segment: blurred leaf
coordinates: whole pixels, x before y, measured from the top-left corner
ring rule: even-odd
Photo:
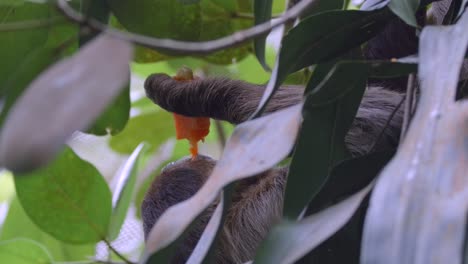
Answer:
[[[313,197],[318,192],[325,182],[333,167],[336,163],[350,157],[343,140],[355,116],[365,90],[368,70],[365,64],[351,63],[339,63],[321,84],[307,96],[303,111],[304,120],[291,164],[285,194],[283,214],[290,219],[296,219]],[[309,168],[314,168],[313,172]]]
[[[115,150],[122,153],[130,153],[142,142],[146,142],[150,145],[148,151],[153,151],[161,144],[171,137],[175,137],[175,130],[171,114],[161,110],[156,112],[137,116],[130,119],[125,129],[119,134],[111,138],[109,142],[110,146]]]
[[[49,65],[56,61],[57,57],[53,49],[47,48],[38,48],[29,53],[25,57],[17,67],[15,71],[8,77],[2,87],[5,97],[5,103],[2,111],[0,114],[0,127],[2,126],[11,108],[29,84]]]
[[[467,127],[468,113],[468,104],[464,101],[454,101],[461,67],[468,45],[468,12],[464,14],[455,26],[427,26],[422,31],[419,44],[419,65],[420,95],[417,108],[409,128],[396,155],[379,176],[370,200],[370,205],[366,216],[360,263],[432,263],[449,259],[451,263],[462,263],[462,252],[466,231],[466,220],[468,205],[468,149],[466,143],[468,139]]]
[[[56,239],[43,231],[34,223],[30,219],[21,206],[17,198],[16,198],[11,201],[6,219],[3,225],[1,235],[0,237],[1,241],[10,240],[21,238],[25,238],[30,239],[44,245],[55,261],[81,261],[87,259],[95,254],[95,244],[79,245],[70,245]]]
[[[111,213],[111,194],[106,182],[96,169],[90,164],[82,160],[69,148],[65,148],[58,158],[45,167],[28,174],[15,175],[15,184],[18,197],[25,211],[33,221],[43,230],[56,238],[66,242],[80,244],[100,241],[106,237]]]
[[[86,129],[98,116],[118,93],[121,88],[128,80],[128,63],[131,57],[132,51],[131,44],[103,35],[91,42],[76,55],[71,58],[55,64],[31,83],[27,90],[15,104],[4,124],[0,140],[0,159],[1,165],[13,171],[28,171],[44,165],[52,159],[61,148],[63,144],[74,131]],[[33,134],[32,131],[41,131]]]
[[[121,132],[125,127],[129,119],[131,105],[130,98],[130,82],[126,86],[114,100],[104,111],[94,123],[93,127],[87,132],[98,135],[104,135],[108,134],[115,135]],[[130,75],[129,71],[126,75]]]
[[[175,39],[179,40],[194,41],[198,40],[201,32],[201,21],[200,4],[185,4],[172,0],[137,0],[133,1],[121,0],[109,0],[108,2],[112,11],[123,26],[130,31],[136,33],[154,37]]]
[[[392,12],[396,14],[398,16],[404,21],[408,24],[414,27],[418,26],[416,19],[415,14],[419,6],[419,0],[391,0],[388,6]]]
[[[221,189],[234,181],[258,174],[274,166],[289,154],[295,142],[297,132],[300,125],[300,110],[303,105],[296,105],[263,117],[243,123],[237,126],[227,144],[224,152],[207,181],[199,191],[189,199],[170,208],[162,215],[149,234],[143,260],[147,260],[154,252],[156,258],[159,250],[170,247],[198,215],[215,200]],[[179,215],[184,215],[183,219]]]
[[[272,4],[273,0],[267,0],[263,1],[254,1],[255,26],[271,19],[272,11]],[[258,37],[254,39],[254,46],[255,54],[258,60],[265,70],[266,71],[271,71],[265,60],[265,53],[266,35],[262,37]]]
[[[0,57],[3,61],[0,65],[0,96],[4,95],[5,91],[3,86],[8,78],[9,78],[21,64],[23,59],[30,53],[45,44],[47,37],[47,28],[35,28],[35,29],[1,32],[0,35]],[[48,19],[50,14],[48,5],[31,3],[27,2],[20,5],[11,6],[7,5],[0,5],[0,24],[34,20]]]
[[[25,239],[13,239],[15,240],[3,241],[0,242],[0,262],[3,263],[26,264],[44,264],[53,262],[51,257],[47,251],[43,246],[38,243],[31,240]]]
[[[263,263],[267,264],[272,263],[292,263],[306,254],[328,238],[346,224],[358,208],[362,201],[372,188],[372,183],[359,192],[338,204],[319,212],[316,214],[305,218],[297,222],[285,220],[273,228],[264,242],[260,245],[255,258],[255,263]]]
[[[277,66],[274,70],[258,108],[254,116],[262,112],[265,106],[289,73],[296,71],[307,66],[330,60],[347,52],[365,42],[379,32],[386,23],[391,15],[387,10],[370,12],[357,11],[352,10],[350,11],[330,11],[311,16],[305,19],[292,29],[288,33],[283,39],[279,57],[279,61]],[[316,26],[318,25],[327,25],[325,26]]]
[[[118,180],[112,199],[113,210],[111,220],[109,226],[109,232],[108,236],[111,241],[117,238],[120,232],[123,223],[127,214],[128,209],[134,196],[134,191],[138,174],[138,167],[142,157],[146,151],[145,146],[142,142],[134,151],[119,171],[119,175],[116,176]]]

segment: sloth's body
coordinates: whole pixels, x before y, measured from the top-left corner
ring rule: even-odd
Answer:
[[[275,168],[254,177],[240,181],[235,188],[232,204],[227,213],[215,256],[217,263],[243,263],[252,259],[259,244],[265,237],[271,226],[282,216],[283,197],[288,168]],[[257,107],[265,87],[236,80],[217,78],[200,79],[185,83],[177,82],[165,74],[155,74],[146,79],[145,86],[148,97],[166,110],[189,116],[205,116],[228,121],[235,124],[245,121]],[[401,103],[404,97],[400,91],[404,90],[405,80],[388,84],[373,83],[367,88],[356,117],[345,139],[345,143],[354,157],[359,156],[375,151],[394,149],[398,145],[403,113]],[[148,192],[142,205],[143,222],[146,235],[164,211],[171,206],[188,198],[197,192],[207,179],[216,161],[200,155],[196,160],[184,159],[168,166],[156,178]],[[395,20],[377,37],[368,43],[365,54],[368,59],[379,59],[416,54],[417,41],[414,30],[406,26],[400,20]],[[282,86],[268,105],[265,112],[272,112],[299,103],[303,97],[303,86]],[[200,223],[186,239],[174,258],[172,263],[184,263],[194,248],[215,206],[214,203],[201,217]],[[392,34],[399,34],[397,41]]]
[[[221,234],[216,263],[243,263],[253,258],[255,250],[270,228],[282,215],[283,196],[288,168],[275,168],[252,178],[240,181],[236,187],[231,207],[228,211]],[[259,86],[253,86],[239,81],[218,79],[207,79],[189,83],[190,87],[174,87],[179,85],[168,76],[163,74],[155,74],[148,79],[147,83],[156,82],[168,89],[160,92],[171,94],[161,97],[149,93],[150,98],[167,98],[168,102],[157,102],[161,107],[173,109],[168,105],[179,104],[186,107],[187,111],[194,108],[190,103],[199,104],[189,98],[203,98],[196,92],[208,90],[206,85],[217,84],[210,89],[211,96],[209,100],[216,103],[211,110],[210,104],[200,105],[200,112],[193,114],[199,116],[210,116],[236,123],[242,122],[253,112],[264,88]],[[390,150],[397,147],[402,119],[402,107],[398,107],[402,101],[404,95],[377,87],[370,87],[366,92],[354,122],[345,139],[345,143],[353,156],[360,156],[368,153],[372,149],[376,151]],[[199,156],[194,160],[187,158],[167,166],[152,184],[143,202],[142,208],[145,236],[160,216],[167,208],[192,196],[205,182],[216,162],[209,157]],[[276,95],[267,108],[268,113],[300,102],[303,90],[299,87],[284,87]],[[202,217],[201,223],[193,233],[189,235],[183,247],[177,253],[173,263],[183,263],[189,256],[203,230],[215,206],[213,204]],[[231,107],[228,112],[216,111],[218,104],[231,100],[230,89],[238,92],[237,103],[228,103]],[[183,98],[169,92],[180,89],[191,92],[184,93]],[[178,113],[186,114],[182,108],[176,107]],[[238,104],[241,110],[232,106]],[[248,101],[240,103],[244,99]],[[257,98],[252,97],[253,93]]]

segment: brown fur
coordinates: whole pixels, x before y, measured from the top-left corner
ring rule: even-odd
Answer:
[[[269,229],[282,216],[283,196],[288,168],[281,168],[271,170],[254,177],[239,182],[235,190],[232,205],[228,211],[220,237],[219,247],[216,256],[216,263],[242,263],[252,259],[259,244],[265,237]],[[177,82],[165,74],[154,74],[147,79],[145,86],[148,97],[167,110],[187,115],[200,116],[208,116],[236,123],[246,120],[255,110],[265,87],[234,80],[219,78],[212,78],[186,83]],[[397,146],[402,120],[402,109],[396,109],[404,96],[399,93],[373,87],[366,91],[354,122],[345,139],[346,144],[353,155],[358,156],[368,153],[373,147],[375,151],[393,149]],[[195,161],[185,159],[166,167],[156,179],[148,193],[142,206],[143,218],[145,225],[145,234],[147,234],[159,216],[169,207],[192,196],[208,178],[215,161],[201,156]],[[302,101],[303,88],[299,86],[281,87],[265,111],[272,112]],[[194,248],[214,208],[215,203],[202,216],[202,220],[193,233],[188,236],[177,253],[173,263],[184,263]],[[199,165],[206,162],[206,168]],[[394,111],[394,118],[389,119]]]

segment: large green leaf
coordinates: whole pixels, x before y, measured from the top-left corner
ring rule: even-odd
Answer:
[[[282,80],[286,77],[288,73],[293,72],[307,66],[331,59],[346,52],[368,40],[380,31],[391,15],[386,11],[365,12],[352,10],[350,11],[331,11],[312,16],[304,20],[297,26],[290,31],[285,37],[282,44],[282,50],[280,58],[279,73],[279,79]]]
[[[52,258],[44,247],[38,243],[30,240],[24,239],[16,239],[8,241],[0,241],[0,262],[3,263],[26,264],[48,264],[52,263]]]
[[[379,173],[393,156],[395,151],[385,151],[369,154],[364,156],[343,161],[336,165],[331,172],[329,178],[316,196],[312,199],[311,203],[309,203],[306,215],[309,215],[317,212],[324,207],[329,205],[354,193],[368,185],[371,181],[377,177]]]
[[[324,183],[335,164],[339,161],[349,157],[348,152],[344,143],[344,138],[354,118],[357,111],[366,86],[367,69],[365,65],[350,63],[341,63],[334,70],[327,79],[323,81],[319,87],[307,96],[303,111],[304,120],[290,167],[284,202],[284,215],[291,219],[296,219],[310,200],[319,190]]]
[[[317,1],[317,3],[303,13],[305,14],[301,17],[305,17],[323,12],[333,10],[338,10],[343,9],[345,0],[328,0],[326,1]]]
[[[49,65],[56,61],[57,58],[54,49],[40,47],[31,52],[22,60],[13,73],[9,75],[2,87],[4,92],[5,100],[2,112],[0,114],[0,128],[3,123],[10,109],[13,105],[18,97],[22,94],[24,90],[28,85],[31,82]]]
[[[8,214],[2,227],[0,239],[2,241],[23,238],[30,239],[43,245],[48,251],[55,261],[81,261],[87,259],[95,254],[95,244],[75,245],[68,244],[58,240],[41,230],[29,217],[24,211],[16,197],[10,204]],[[4,264],[8,262],[0,262]]]
[[[15,183],[18,197],[25,211],[29,216],[41,229],[60,240],[72,243],[85,243],[96,242],[106,237],[111,213],[111,194],[106,182],[96,169],[90,164],[82,160],[70,149],[66,148],[53,162],[43,168],[27,174],[15,175]]]
[[[185,4],[172,0],[136,0],[132,1],[122,0],[109,0],[108,2],[113,12],[121,24],[130,31],[137,33],[160,38],[168,38],[180,40],[190,40],[195,41],[199,39],[201,27],[200,3],[190,4]]]
[[[1,32],[0,35],[0,58],[2,58],[2,62],[0,66],[0,96],[5,93],[4,83],[14,72],[26,56],[37,48],[43,46],[47,39],[47,28],[33,28],[35,29]],[[21,5],[17,6],[0,5],[0,24],[18,22],[27,20],[48,19],[50,14],[48,5],[27,2]]]
[[[202,0],[201,3],[202,12],[201,23],[201,30],[199,40],[201,41],[210,40],[226,36],[238,31],[249,27],[253,25],[253,20],[244,18],[233,16],[233,12],[213,3],[212,0]],[[238,61],[246,57],[252,50],[250,43],[247,43],[239,46],[222,50],[206,56],[202,56],[203,59],[210,62],[218,64],[230,64],[236,61]],[[229,0],[230,2],[234,2],[237,7],[236,12],[245,13],[252,13],[252,7],[249,0]]]

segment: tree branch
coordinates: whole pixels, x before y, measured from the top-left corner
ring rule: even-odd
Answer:
[[[106,25],[92,18],[88,18],[76,11],[68,4],[66,0],[57,0],[57,7],[66,17],[75,22],[83,24],[94,30],[106,33],[111,36],[150,48],[158,49],[158,50],[180,54],[195,54],[200,55],[207,54],[234,46],[238,45],[256,37],[271,32],[274,28],[293,20],[300,16],[304,11],[318,3],[320,0],[304,0],[285,12],[282,16],[274,20],[271,20],[245,30],[239,31],[225,37],[209,41],[197,42],[187,42],[168,39],[153,38],[133,33],[118,30],[110,28]]]

